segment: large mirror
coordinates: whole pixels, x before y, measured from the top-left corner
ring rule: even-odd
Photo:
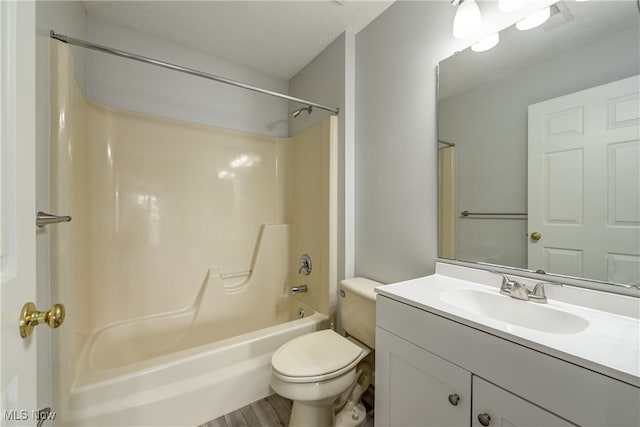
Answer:
[[[469,48],[439,63],[438,133],[439,169],[439,257],[505,266],[619,284],[640,284],[640,12],[635,1],[566,1],[551,6],[551,16],[542,26],[526,31],[511,27],[501,32],[499,44],[488,51],[476,52]]]

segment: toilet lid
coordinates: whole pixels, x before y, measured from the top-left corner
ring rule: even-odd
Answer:
[[[281,374],[290,377],[312,377],[321,376],[345,368],[357,360],[363,351],[363,349],[340,335],[334,331],[329,329],[303,335],[288,342],[279,348],[272,357],[272,368]]]

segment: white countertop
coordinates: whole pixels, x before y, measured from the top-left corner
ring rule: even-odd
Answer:
[[[447,291],[457,289],[470,289],[495,294],[507,299],[505,303],[510,304],[514,311],[518,309],[519,304],[537,304],[529,301],[521,301],[499,294],[499,289],[494,283],[499,283],[500,277],[486,272],[475,277],[467,271],[472,269],[450,265],[436,270],[436,274],[429,276],[376,288],[376,292],[385,296],[508,340],[619,380],[640,388],[640,320],[635,317],[560,301],[549,297],[545,308],[552,310],[558,310],[587,320],[588,324],[584,329],[577,332],[547,332],[495,319],[454,305],[455,301],[442,295]],[[581,300],[592,298],[618,298],[598,291],[583,290],[591,295],[581,296]],[[624,304],[640,308],[640,299],[621,296]],[[495,276],[495,280],[491,284],[469,279],[485,278]],[[561,287],[553,293],[562,293]],[[463,274],[456,274],[458,270]],[[522,325],[526,322],[518,322]]]

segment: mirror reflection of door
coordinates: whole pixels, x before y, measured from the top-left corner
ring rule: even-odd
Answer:
[[[640,276],[640,75],[528,106],[528,121],[528,268],[618,283],[639,283]]]

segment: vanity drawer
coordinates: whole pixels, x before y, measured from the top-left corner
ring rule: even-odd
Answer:
[[[640,388],[633,386],[522,345],[378,294],[377,301],[377,326],[419,346],[549,411],[574,423],[585,426],[640,426]]]

